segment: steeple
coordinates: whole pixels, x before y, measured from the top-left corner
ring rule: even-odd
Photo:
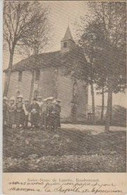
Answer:
[[[70,29],[68,24],[68,26],[66,32],[63,39],[62,40],[62,41],[73,40],[73,39]]]
[[[75,46],[75,42],[74,42],[70,29],[68,24],[68,26],[66,32],[63,39],[62,38],[61,45],[61,51],[65,52],[70,50],[74,48]]]

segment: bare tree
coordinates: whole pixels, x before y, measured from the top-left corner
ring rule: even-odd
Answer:
[[[4,5],[4,40],[7,44],[9,51],[10,56],[9,58],[9,62],[7,76],[4,93],[5,96],[6,94],[7,96],[9,87],[11,72],[13,64],[13,59],[15,51],[20,48],[25,49],[28,51],[30,49],[32,54],[33,53],[39,53],[40,50],[44,47],[47,42],[48,38],[47,39],[48,31],[47,18],[48,12],[47,8],[42,7],[42,3],[36,2],[24,2],[12,1],[10,2],[5,2]]]

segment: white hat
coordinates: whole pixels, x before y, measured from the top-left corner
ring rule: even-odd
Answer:
[[[46,102],[47,100],[47,98],[46,98],[42,101]]]
[[[9,99],[5,96],[4,95],[3,100],[7,100]]]
[[[53,100],[55,98],[53,97],[48,97],[47,100]]]
[[[23,98],[23,94],[22,96],[21,94],[16,97],[18,98]]]
[[[15,101],[15,97],[13,96],[9,99]]]

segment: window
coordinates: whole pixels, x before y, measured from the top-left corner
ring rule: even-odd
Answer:
[[[18,77],[18,81],[21,82],[22,80],[22,72],[19,72]]]
[[[37,100],[38,94],[38,90],[35,90],[34,93],[34,98],[36,98]]]
[[[67,48],[67,42],[64,42],[64,48]]]
[[[35,75],[35,79],[37,82],[40,78],[40,70],[36,70]]]

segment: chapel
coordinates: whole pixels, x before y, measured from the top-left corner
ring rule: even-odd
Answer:
[[[62,40],[61,41],[61,47],[59,51],[50,52],[33,55],[13,65],[10,81],[8,97],[15,96],[15,97],[22,93],[24,99],[29,99],[31,102],[33,98],[38,96],[42,96],[42,99],[52,96],[61,100],[61,109],[62,107],[61,116],[61,120],[68,122],[73,120],[74,121],[81,121],[85,119],[87,114],[88,102],[88,87],[85,82],[73,78],[72,73],[74,71],[70,71],[72,66],[76,67],[78,63],[86,62],[85,57],[81,49],[76,44],[71,33],[69,26],[68,27]],[[5,69],[5,76],[9,69]]]

